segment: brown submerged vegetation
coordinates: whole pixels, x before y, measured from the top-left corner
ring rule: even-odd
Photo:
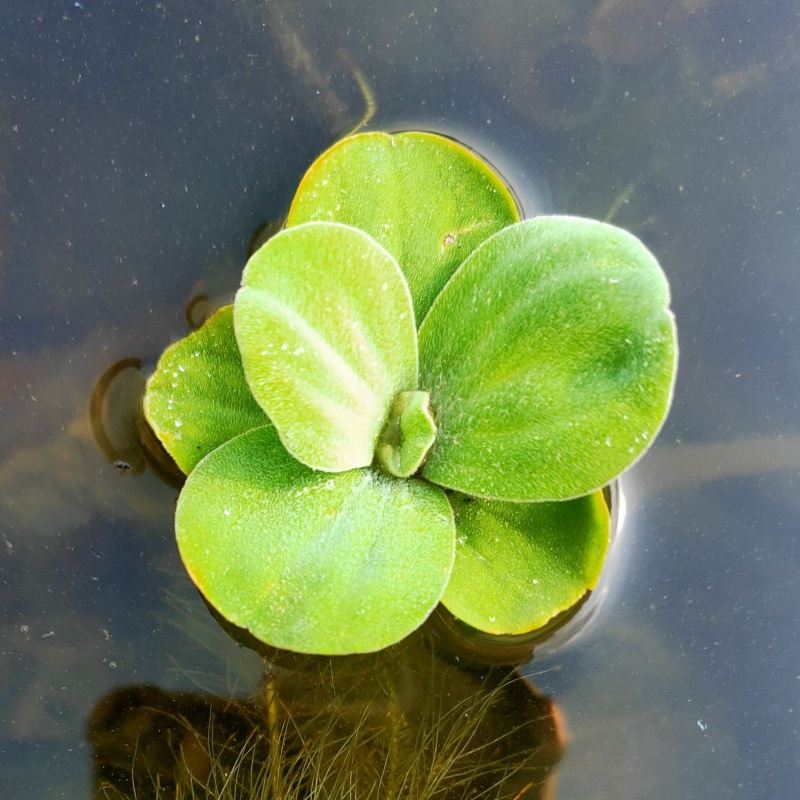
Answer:
[[[113,691],[96,705],[87,731],[95,756],[95,797],[111,800],[165,800],[169,798],[215,800],[330,798],[411,798],[415,800],[478,798],[545,798],[551,795],[552,770],[563,752],[563,736],[554,703],[536,693],[522,678],[508,668],[461,667],[435,654],[419,639],[377,655],[332,659],[280,654],[283,665],[270,663],[257,697],[241,700],[184,693],[169,693],[153,687],[137,687]]]

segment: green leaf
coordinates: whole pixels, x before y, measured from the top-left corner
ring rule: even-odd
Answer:
[[[482,498],[529,501],[564,499],[589,493],[616,477],[643,453],[658,432],[670,405],[677,358],[676,336],[666,279],[653,256],[637,238],[615,227],[594,221],[567,217],[541,217],[504,229],[479,247],[448,283],[420,327],[420,389],[429,391],[439,433],[423,470],[423,476],[436,483]]]
[[[448,501],[442,490],[418,480],[399,481],[366,468],[333,475],[312,471],[287,455],[273,428],[262,428],[232,440],[206,457],[190,475],[180,496],[176,513],[176,531],[181,556],[195,584],[221,615],[270,645],[290,650],[331,655],[379,650],[403,638],[425,620],[440,598],[450,575],[454,556],[454,523]]]
[[[234,323],[245,372],[253,395],[275,425],[286,449],[307,466],[325,471],[342,471],[371,464],[378,437],[397,393],[417,388],[417,344],[411,299],[403,276],[393,257],[362,231],[335,223],[310,223],[277,233],[248,262],[235,300]]]
[[[185,473],[189,473],[202,458],[221,444],[248,430],[269,424],[269,419],[255,401],[246,382],[233,328],[233,307],[229,304],[213,314],[200,329],[169,347],[160,358],[156,370],[149,380],[144,400],[144,410],[147,421],[167,451]]]
[[[519,217],[513,198],[494,172],[473,154],[449,139],[423,132],[391,133],[369,132],[356,135],[340,141],[318,158],[308,171],[298,189],[287,219],[287,227],[314,220],[339,222],[357,227],[368,233],[394,256],[402,268],[411,290],[417,320],[421,320],[443,286],[458,266],[478,244],[500,229],[517,221]]]
[[[590,495],[565,502],[545,503],[512,503],[476,500],[459,494],[451,496],[456,522],[457,547],[453,572],[442,601],[454,615],[473,627],[492,634],[519,634],[537,629],[574,604],[597,583],[607,548],[609,535],[609,513],[600,491]]]

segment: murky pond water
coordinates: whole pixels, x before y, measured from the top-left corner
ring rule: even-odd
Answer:
[[[6,798],[92,797],[93,752],[86,737],[90,716],[101,699],[128,687],[245,697],[259,683],[261,661],[229,640],[210,618],[180,565],[172,534],[175,493],[150,474],[113,468],[93,441],[88,410],[93,382],[111,363],[128,356],[152,364],[165,345],[185,333],[184,306],[195,294],[222,295],[236,286],[252,232],[285,212],[299,178],[314,156],[358,123],[365,111],[364,84],[374,96],[373,129],[423,128],[454,135],[486,156],[512,183],[530,214],[539,208],[612,220],[636,232],[658,256],[671,281],[682,350],[674,408],[656,447],[623,478],[627,515],[604,580],[601,611],[573,642],[541,647],[523,671],[563,715],[568,745],[548,788],[558,798],[789,797],[799,782],[800,648],[797,642],[800,572],[800,338],[798,244],[800,220],[800,9],[790,0],[755,4],[737,0],[506,0],[426,4],[271,0],[128,2],[8,2],[0,19],[0,564],[2,608],[0,768]]]

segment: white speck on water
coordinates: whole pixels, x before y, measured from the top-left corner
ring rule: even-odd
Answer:
[[[294,350],[294,355],[300,355],[304,353],[304,348],[301,346]]]
[[[382,292],[383,291],[387,291],[388,289],[388,283],[386,282],[384,282],[381,287]]]
[[[176,428],[178,428],[182,426],[182,420],[178,418],[179,419],[175,419],[174,424]]]
[[[606,436],[605,441],[605,443],[607,447],[611,447],[612,445],[612,441],[610,436]]]
[[[331,479],[327,481],[325,485],[327,490],[333,490],[335,487],[335,480]]]
[[[462,545],[462,546],[466,544],[467,538],[465,535],[460,535],[462,536],[457,537],[457,540],[458,544]]]
[[[533,585],[537,585],[539,581],[537,580],[539,579],[532,579],[532,583]]]
[[[284,351],[288,350],[288,345],[287,343],[283,343],[281,346],[281,350]]]
[[[646,431],[642,431],[642,439],[647,440],[649,436],[649,433]]]
[[[491,616],[489,618],[490,623],[494,623],[497,617]]]
[[[609,278],[608,281],[609,284],[618,284],[620,279],[618,278]]]
[[[700,719],[698,719],[696,724],[701,731],[706,731],[708,727],[708,725],[704,720]]]
[[[224,515],[226,516],[230,516],[231,513],[229,509],[225,508],[224,511]]]

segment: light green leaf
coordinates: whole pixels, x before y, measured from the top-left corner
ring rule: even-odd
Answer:
[[[269,419],[255,401],[246,382],[233,328],[233,307],[229,304],[213,314],[200,329],[174,344],[163,353],[154,373],[148,381],[144,402],[144,410],[147,421],[167,451],[185,473],[189,473],[202,458],[221,444],[247,430],[269,424]]]
[[[643,453],[658,432],[670,405],[677,358],[676,336],[666,279],[653,256],[636,237],[608,224],[568,217],[539,217],[504,229],[479,247],[448,283],[420,327],[420,389],[428,391],[439,432],[422,474],[435,483],[483,498],[528,501],[564,499],[589,493],[616,477]]]
[[[476,246],[498,230],[519,219],[513,198],[494,172],[473,154],[453,141],[430,133],[412,132],[392,134],[370,131],[341,140],[318,158],[308,171],[298,189],[287,219],[287,227],[314,220],[339,222],[357,227],[368,233],[391,253],[401,266],[411,290],[417,321],[422,320],[439,291],[458,266]]]
[[[609,534],[609,513],[601,492],[564,502],[546,503],[513,503],[475,500],[459,494],[451,495],[455,515],[457,540],[455,565],[442,602],[454,615],[473,627],[492,634],[520,634],[540,628],[558,614],[572,606],[597,583],[607,549]]]
[[[425,620],[440,598],[450,575],[454,554],[454,523],[448,501],[442,490],[418,480],[400,481],[364,468],[334,475],[309,470],[285,452],[273,428],[262,428],[232,440],[211,453],[192,471],[180,496],[176,513],[176,531],[181,556],[194,583],[221,615],[272,646],[296,651],[331,655],[375,651],[402,639]]]
[[[378,437],[397,393],[417,388],[417,343],[411,299],[403,275],[393,258],[363,231],[333,223],[310,223],[283,231],[268,241],[248,262],[235,300],[234,323],[245,372],[253,395],[275,425],[286,449],[307,466],[325,471],[342,471],[371,464]]]

